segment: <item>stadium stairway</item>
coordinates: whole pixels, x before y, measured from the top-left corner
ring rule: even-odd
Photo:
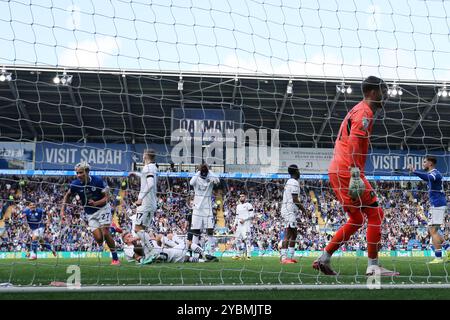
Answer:
[[[320,228],[322,228],[325,226],[325,222],[322,217],[320,212],[317,198],[314,191],[312,189],[309,194],[315,206],[315,214]]]

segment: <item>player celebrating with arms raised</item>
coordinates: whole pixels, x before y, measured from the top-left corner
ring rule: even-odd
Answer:
[[[364,175],[364,171],[369,145],[369,141],[372,131],[376,111],[383,108],[387,97],[388,88],[384,80],[371,76],[364,80],[362,84],[363,100],[350,110],[340,126],[334,150],[333,158],[329,167],[329,174],[330,184],[337,198],[342,205],[349,218],[345,225],[340,228],[326,247],[324,253],[313,264],[313,268],[322,272],[327,275],[336,275],[336,272],[332,270],[330,261],[333,253],[357,231],[362,227],[366,218],[368,223],[367,230],[368,266],[366,275],[394,276],[399,274],[379,266],[378,253],[381,236],[381,226],[384,216],[383,209],[379,206],[377,197],[370,184]]]
[[[97,176],[89,176],[90,168],[89,163],[83,162],[79,162],[75,167],[77,179],[72,182],[69,189],[64,196],[61,208],[61,216],[65,217],[65,206],[71,196],[78,195],[88,217],[88,224],[98,245],[102,247],[105,240],[112,254],[112,265],[120,265],[116,249],[115,241],[110,233],[110,227],[112,219],[111,207],[109,203],[109,188],[104,180]]]
[[[431,264],[444,263],[448,257],[444,260],[442,256],[442,246],[444,242],[444,238],[439,233],[439,229],[442,224],[444,224],[445,218],[447,211],[447,202],[443,187],[442,175],[436,168],[437,158],[432,156],[428,156],[424,158],[422,165],[423,169],[428,172],[423,172],[415,171],[411,164],[408,169],[423,180],[427,182],[430,204],[431,204],[430,213],[429,226],[428,231],[431,236],[433,245],[435,249],[435,259],[429,262]]]

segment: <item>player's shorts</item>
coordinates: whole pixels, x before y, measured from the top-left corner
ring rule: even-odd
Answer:
[[[293,212],[289,212],[283,213],[282,211],[281,215],[282,219],[282,226],[285,228],[297,228],[297,214]]]
[[[215,225],[215,218],[213,214],[211,209],[206,210],[202,210],[194,209],[193,212],[192,217],[191,230],[211,229],[213,229]]]
[[[445,218],[445,216],[447,212],[447,206],[444,206],[440,207],[431,207],[430,210],[429,225],[440,225],[444,224]]]
[[[236,229],[235,236],[236,238],[240,239],[245,240],[249,238],[251,232],[250,225],[246,224],[247,223],[241,224],[239,223]]]
[[[94,230],[99,228],[103,226],[109,226],[112,222],[112,216],[111,207],[109,203],[103,207],[98,210],[94,213],[89,215],[87,215],[89,228],[90,228],[92,232]]]
[[[167,259],[166,262],[175,263],[181,263],[185,261],[185,259],[187,251],[186,251],[184,246],[175,246],[177,247],[169,248],[165,248],[162,250],[162,254],[166,255]]]
[[[329,173],[330,184],[338,200],[343,206],[345,211],[347,207],[360,207],[369,206],[378,201],[376,194],[371,185],[365,176],[362,179],[365,185],[365,190],[363,194],[357,200],[352,200],[348,194],[349,190],[348,188],[351,176],[345,176],[339,175],[335,173]]]
[[[142,204],[141,206],[137,207],[136,214],[136,218],[135,225],[141,225],[148,228],[151,224],[154,214],[156,210],[154,207]]]
[[[45,230],[45,228],[43,227],[42,227],[32,230],[32,236],[34,237],[43,238]]]

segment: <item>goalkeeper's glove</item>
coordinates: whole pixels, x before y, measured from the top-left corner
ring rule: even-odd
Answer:
[[[358,199],[363,193],[365,190],[365,185],[363,180],[361,179],[360,174],[360,169],[357,167],[352,167],[350,171],[351,172],[351,176],[349,184],[349,191],[348,193],[350,197],[354,200]]]

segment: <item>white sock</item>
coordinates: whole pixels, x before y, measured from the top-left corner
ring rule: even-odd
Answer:
[[[369,258],[368,261],[368,265],[371,266],[377,266],[379,265],[378,258],[374,259]]]
[[[213,254],[215,250],[215,237],[213,236],[208,236],[208,242],[210,247],[210,251],[212,255]]]
[[[202,258],[204,253],[202,248],[196,244],[192,242],[191,247],[192,252],[193,252],[200,255]]]
[[[281,259],[285,259],[286,258],[287,250],[288,249],[283,249],[283,247],[280,251],[281,255]]]
[[[289,247],[288,250],[289,253],[288,256],[290,259],[293,259],[295,254],[295,248],[293,247]]]
[[[326,251],[324,251],[322,255],[321,255],[319,259],[320,259],[320,261],[327,263],[329,263],[331,258],[331,255]]]
[[[245,244],[246,244],[246,249],[247,257],[250,257],[251,255],[251,245],[250,241],[247,240]]]

